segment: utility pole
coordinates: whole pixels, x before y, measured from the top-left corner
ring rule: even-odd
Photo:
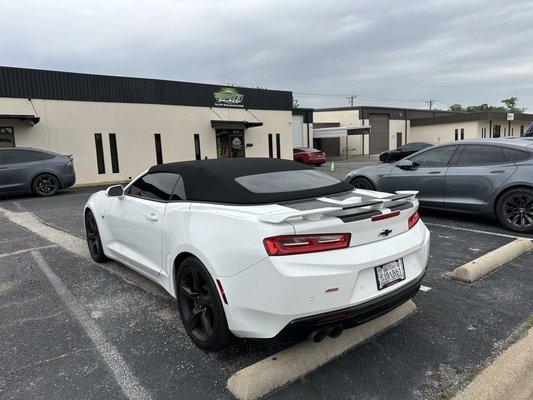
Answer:
[[[354,105],[354,101],[357,96],[356,95],[352,95],[346,98],[348,99],[350,103],[350,107],[353,107]]]
[[[429,104],[429,110],[432,110],[433,104],[436,100],[432,99],[430,99],[424,103]]]

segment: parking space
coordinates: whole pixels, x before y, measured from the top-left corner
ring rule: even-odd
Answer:
[[[286,347],[266,342],[241,341],[218,353],[205,353],[196,348],[188,338],[180,322],[175,302],[170,296],[154,294],[142,287],[151,285],[147,279],[139,277],[134,285],[92,262],[76,255],[11,222],[0,212],[0,334],[3,338],[0,349],[4,361],[0,367],[0,392],[5,399],[34,398],[148,398],[231,399],[232,395],[225,389],[227,379],[239,370]],[[444,396],[505,344],[508,337],[533,314],[532,274],[533,253],[527,253],[473,285],[454,281],[448,276],[455,268],[513,240],[512,235],[492,221],[443,213],[423,212],[422,216],[432,234],[429,264],[424,284],[427,288],[414,298],[419,310],[416,314],[292,384],[269,395],[270,399],[292,399],[298,396],[308,399],[338,398],[385,399],[429,399]],[[75,188],[51,198],[24,197],[0,200],[0,207],[15,212],[28,211],[34,213],[42,222],[81,238],[84,234],[81,212],[84,203],[95,188]],[[66,292],[57,289],[46,270],[53,273]],[[118,355],[123,364],[108,362],[110,354]],[[338,165],[335,172],[343,176],[347,171],[340,172]]]

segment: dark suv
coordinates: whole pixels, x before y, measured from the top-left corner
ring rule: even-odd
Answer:
[[[63,155],[48,151],[30,148],[0,148],[0,195],[33,193],[40,196],[51,196],[61,189],[72,186],[76,180],[72,157]]]

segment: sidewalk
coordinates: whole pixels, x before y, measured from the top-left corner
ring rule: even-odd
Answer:
[[[502,354],[495,359],[493,363],[484,370],[462,391],[453,400],[528,400],[533,398],[533,328],[530,328],[526,336],[506,349]]]

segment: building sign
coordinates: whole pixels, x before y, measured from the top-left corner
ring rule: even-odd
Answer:
[[[507,113],[507,120],[509,121],[513,121],[514,119],[514,113]]]
[[[218,92],[214,92],[215,106],[236,107],[243,107],[243,103],[244,95],[238,93],[236,89],[230,86],[221,88]]]

